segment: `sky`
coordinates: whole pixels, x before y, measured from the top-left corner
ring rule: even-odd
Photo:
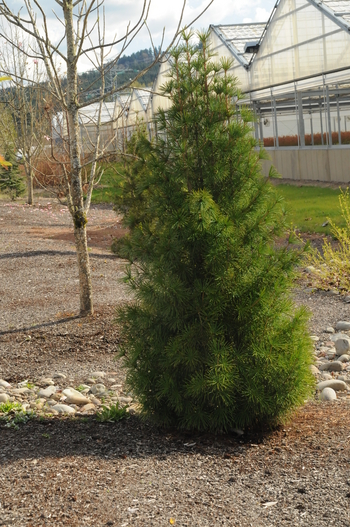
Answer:
[[[206,28],[211,24],[228,24],[267,21],[276,0],[216,0],[194,25],[196,29]],[[165,27],[165,44],[169,43],[177,25],[181,11],[183,0],[151,0],[151,4],[148,19],[148,25],[152,35],[154,45],[158,47],[161,42],[163,29]],[[109,42],[116,33],[119,37],[123,35],[129,21],[134,24],[142,11],[143,0],[104,0],[106,27],[106,37]],[[59,17],[61,8],[54,0],[44,0],[41,4],[46,13],[52,42],[57,42],[62,32],[62,26],[55,16],[53,10]],[[203,0],[187,0],[184,19],[184,24],[189,24],[203,9],[208,3]],[[151,46],[148,33],[145,29],[139,33],[127,50],[126,55]],[[79,64],[79,71],[91,69],[93,65],[84,57]],[[16,11],[23,6],[23,0],[11,0],[7,3]],[[109,57],[114,57],[119,49],[115,48]]]

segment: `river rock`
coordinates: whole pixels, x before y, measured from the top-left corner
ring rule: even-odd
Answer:
[[[328,327],[323,331],[326,333],[330,334],[334,334],[335,332],[334,328],[330,326]]]
[[[318,336],[310,336],[311,340],[315,342],[318,342],[320,340]]]
[[[331,380],[333,379],[332,375],[328,373],[322,372],[320,376],[321,379],[326,380]]]
[[[44,378],[40,379],[40,385],[46,386],[50,386],[54,385],[54,381],[50,378]]]
[[[322,401],[332,401],[337,399],[337,397],[336,393],[333,389],[328,387],[329,388],[325,388],[321,393],[320,398]]]
[[[343,363],[346,363],[350,361],[350,355],[346,354],[339,356],[337,360]]]
[[[9,400],[9,396],[5,393],[0,393],[0,405],[1,403],[5,403]]]
[[[44,389],[40,389],[38,393],[38,397],[49,398],[56,393],[56,387],[54,386],[48,386],[48,387]]]
[[[4,388],[11,388],[11,384],[6,381],[2,379],[0,379],[0,386]]]
[[[34,393],[29,388],[25,387],[21,388],[17,388],[12,390],[12,393],[15,395],[24,395]]]
[[[106,394],[107,393],[105,385],[101,384],[96,384],[92,386],[91,389],[92,394],[98,396],[102,396]]]
[[[338,361],[334,361],[332,362],[328,362],[324,363],[319,366],[319,369],[323,371],[329,371],[338,372],[343,370],[344,368],[342,362]]]
[[[350,329],[350,322],[344,321],[338,321],[336,325],[336,329],[342,331],[349,331]]]
[[[336,356],[337,355],[342,355],[348,351],[350,350],[350,340],[347,336],[346,338],[340,338],[335,341]]]
[[[343,381],[348,385],[350,385],[350,378],[349,378],[345,376],[340,376],[339,375],[338,380],[342,380]]]
[[[106,373],[102,371],[98,371],[97,372],[93,372],[92,371],[91,376],[97,378],[102,378],[106,376]]]
[[[315,365],[311,365],[310,368],[310,372],[311,370],[312,374],[317,375],[321,372],[320,371]]]
[[[55,373],[52,377],[55,378],[66,379],[66,375],[60,372]]]
[[[345,382],[340,380],[332,379],[334,380],[326,380],[321,382],[317,384],[317,390],[322,391],[326,388],[331,388],[336,391],[345,391],[347,390],[347,386]]]
[[[336,333],[330,336],[330,340],[331,342],[335,342],[337,340],[342,338],[346,338],[348,339],[350,338],[349,335],[348,335],[344,333]]]
[[[84,405],[90,403],[90,400],[78,391],[72,388],[68,388],[62,391],[63,395],[66,396],[66,402],[69,404]]]
[[[75,410],[71,407],[67,405],[63,404],[56,404],[56,405],[51,407],[51,410],[54,410],[58,412],[58,414],[74,414],[75,412]]]
[[[90,403],[85,405],[81,408],[81,412],[86,412],[91,411],[96,409],[96,406],[94,404]]]
[[[125,404],[129,404],[134,400],[130,397],[119,397],[118,399],[120,403]]]

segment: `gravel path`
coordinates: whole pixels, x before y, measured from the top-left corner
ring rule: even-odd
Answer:
[[[117,424],[99,424],[92,415],[81,418],[57,417],[31,420],[17,430],[0,426],[0,526],[28,527],[55,526],[95,527],[113,525],[120,527],[205,526],[269,527],[273,526],[350,527],[350,451],[349,446],[350,428],[349,411],[350,397],[346,395],[332,403],[310,402],[278,431],[227,437],[182,434],[158,429],[140,421],[136,414]],[[111,237],[123,233],[115,213],[108,207],[92,208],[88,222],[96,315],[87,319],[80,319],[75,254],[67,210],[42,198],[39,206],[32,208],[0,201],[0,377],[14,384],[27,378],[32,383],[61,371],[66,376],[65,385],[78,386],[94,371],[103,371],[122,387],[117,391],[123,396],[124,373],[115,357],[118,345],[118,332],[113,323],[114,306],[128,297],[120,279],[125,264],[108,251]],[[309,326],[312,333],[326,341],[324,329],[340,320],[350,320],[350,307],[339,298],[299,289],[296,293],[296,303],[305,304],[314,312]]]

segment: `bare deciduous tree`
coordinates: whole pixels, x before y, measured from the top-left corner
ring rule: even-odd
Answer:
[[[50,124],[44,110],[45,102],[43,85],[46,78],[45,70],[41,69],[38,59],[29,59],[22,50],[33,51],[36,43],[32,38],[28,38],[15,27],[10,26],[7,30],[8,39],[16,45],[11,44],[7,41],[3,43],[0,55],[0,71],[11,72],[11,83],[2,84],[1,96],[0,127],[0,138],[2,146],[5,150],[14,150],[20,157],[19,161],[24,167],[27,183],[27,201],[31,206],[34,202],[33,184],[34,176],[33,168],[42,152],[45,141],[50,129]],[[12,125],[9,121],[9,116],[12,120]]]
[[[3,38],[27,57],[44,65],[48,82],[43,86],[66,121],[67,132],[63,143],[69,155],[67,159],[56,157],[57,163],[60,163],[65,179],[67,202],[73,221],[79,271],[80,291],[80,314],[84,315],[93,314],[92,291],[86,232],[87,214],[90,205],[93,186],[98,173],[98,163],[105,155],[105,149],[100,147],[100,130],[102,103],[116,92],[124,90],[137,80],[156,63],[163,58],[168,49],[174,44],[180,33],[187,0],[183,0],[182,8],[177,27],[169,45],[163,50],[163,38],[160,46],[156,49],[153,44],[151,33],[149,35],[154,51],[154,61],[127,83],[121,86],[106,87],[106,76],[143,28],[148,30],[147,20],[152,0],[145,0],[138,21],[132,26],[128,25],[124,34],[107,41],[106,36],[103,0],[55,0],[55,4],[60,11],[60,15],[54,14],[63,27],[62,38],[58,41],[51,35],[47,9],[37,0],[24,0],[24,9],[17,13],[12,10],[7,1],[0,1],[0,14],[9,26],[14,26],[35,40],[36,49],[24,49],[14,42],[9,33],[5,29],[0,33]],[[87,198],[84,203],[82,176],[83,166],[79,114],[85,107],[95,103],[100,103],[93,156],[89,161],[89,172]],[[92,98],[88,99],[85,94],[87,90],[93,91],[93,84],[82,93],[79,88],[78,64],[83,59],[88,59],[100,73],[101,90]],[[118,47],[118,54],[107,63],[107,57]],[[66,70],[64,79],[59,69],[61,62]],[[213,0],[209,0],[202,14],[211,4]],[[11,71],[3,73],[14,75]],[[52,150],[53,158],[56,153]]]

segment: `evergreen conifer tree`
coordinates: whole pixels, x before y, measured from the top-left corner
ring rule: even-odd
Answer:
[[[307,328],[308,315],[305,309],[295,309],[289,292],[302,249],[274,246],[275,237],[285,232],[283,204],[272,186],[261,174],[260,161],[267,154],[257,148],[250,123],[252,117],[247,109],[237,113],[235,101],[240,96],[236,80],[229,75],[231,64],[226,58],[216,63],[208,47],[208,34],[199,34],[200,46],[191,44],[191,34],[184,34],[182,44],[172,51],[170,77],[163,90],[173,104],[168,111],[159,111],[156,118],[157,136],[152,143],[141,133],[132,142],[134,157],[127,167],[122,194],[116,207],[123,212],[130,234],[119,247],[119,252],[131,260],[126,279],[134,293],[134,302],[118,309],[117,320],[121,327],[128,383],[140,403],[145,414],[161,424],[196,430],[227,431],[233,428],[264,423],[275,424],[304,401],[312,389],[313,379],[308,366],[312,363],[311,344]]]
[[[24,194],[25,190],[25,186],[23,181],[23,177],[20,175],[19,166],[17,162],[15,153],[8,149],[5,155],[6,166],[0,166],[0,191],[9,194],[12,200],[14,200]]]

